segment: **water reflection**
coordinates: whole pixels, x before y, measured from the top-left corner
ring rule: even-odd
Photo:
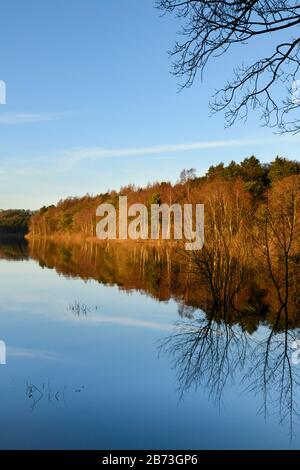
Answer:
[[[214,312],[207,316],[202,314],[195,314],[194,318],[177,323],[177,331],[161,341],[160,349],[170,355],[180,386],[181,397],[191,388],[206,387],[209,396],[220,407],[224,390],[229,381],[233,384],[237,375],[242,384],[244,393],[248,392],[262,397],[259,412],[263,412],[265,419],[270,413],[278,415],[281,425],[288,421],[289,436],[293,436],[295,423],[299,414],[299,395],[296,390],[300,383],[299,367],[292,363],[293,351],[293,342],[298,338],[300,333],[299,329],[291,330],[286,329],[282,332],[276,332],[275,327],[269,328],[262,327],[257,334],[250,334],[239,325],[233,325],[227,322],[225,317],[218,312]]]
[[[6,237],[2,235],[0,238],[0,260],[3,259],[13,261],[20,261],[29,259],[29,250],[27,241],[25,239],[17,237],[9,236]]]
[[[55,269],[57,273],[66,276],[86,280],[93,279],[104,285],[116,286],[125,291],[140,291],[160,301],[176,300],[180,316],[190,317],[194,309],[202,309],[210,318],[210,312],[220,314],[227,325],[239,324],[245,332],[253,333],[261,324],[267,324],[276,331],[281,331],[286,328],[300,327],[300,319],[299,314],[300,298],[297,287],[300,280],[300,270],[296,269],[289,290],[288,307],[279,303],[274,285],[264,275],[258,264],[258,271],[250,270],[241,277],[231,275],[229,283],[222,279],[220,273],[214,283],[216,287],[210,288],[207,278],[198,266],[200,262],[195,253],[196,259],[187,258],[185,253],[178,247],[150,246],[146,244],[114,243],[99,244],[87,243],[68,244],[51,242],[43,240],[34,240],[29,245],[29,254],[43,268]],[[19,247],[14,254],[15,258],[24,259]],[[236,266],[237,262],[235,259],[235,272],[241,272]],[[0,247],[0,256],[6,256]]]
[[[275,286],[268,282],[261,272],[243,272],[243,278],[247,281],[239,284],[233,275],[228,286],[223,278],[211,289],[201,270],[197,270],[197,260],[184,259],[179,247],[150,246],[145,244],[94,244],[90,243],[66,244],[34,240],[29,244],[0,244],[0,258],[10,260],[35,259],[42,268],[55,269],[57,273],[66,277],[80,278],[85,281],[93,279],[104,285],[115,286],[124,291],[139,291],[159,301],[175,300],[178,307],[178,320],[173,331],[161,340],[159,345],[160,351],[169,355],[177,376],[181,398],[191,389],[204,388],[214,403],[220,406],[226,388],[238,380],[244,392],[260,396],[260,410],[267,419],[269,414],[276,414],[280,423],[287,423],[290,437],[293,435],[299,412],[299,366],[292,363],[293,343],[300,336],[299,297],[296,282],[289,286],[289,298],[285,305],[279,305]],[[32,401],[33,410],[44,397],[59,401],[65,394],[60,390],[54,392],[28,382],[27,395]],[[75,300],[66,307],[75,316],[86,316],[97,311],[101,306]],[[239,268],[235,260],[234,273],[240,273]],[[295,270],[295,281],[300,273]],[[224,301],[224,288],[227,292]]]

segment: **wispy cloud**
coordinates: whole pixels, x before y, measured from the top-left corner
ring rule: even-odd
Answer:
[[[24,161],[18,161],[11,165],[4,168],[0,169],[0,178],[4,179],[5,178],[13,177],[18,176],[26,178],[27,177],[35,177],[48,176],[57,174],[56,168],[43,168],[39,166],[39,162],[37,162],[37,166],[32,166],[24,167]]]
[[[121,157],[144,156],[189,151],[208,149],[215,149],[228,148],[269,144],[273,143],[276,138],[282,142],[285,141],[291,141],[292,138],[295,143],[295,136],[275,136],[271,138],[251,139],[212,140],[214,141],[201,141],[189,143],[168,144],[143,147],[123,148],[113,148],[111,149],[98,147],[90,148],[92,147],[74,149],[63,152],[61,156],[67,160],[74,162],[89,159],[93,159],[115,157]]]
[[[93,324],[100,324],[104,323],[115,324],[122,326],[136,327],[141,328],[162,331],[174,331],[174,325],[166,323],[159,323],[157,322],[138,319],[132,317],[128,317],[108,316],[102,315],[100,316],[93,316],[85,318],[84,321]]]
[[[191,151],[199,150],[199,159],[201,159],[201,150],[216,149],[226,149],[244,147],[248,147],[250,152],[256,151],[258,146],[269,146],[282,143],[300,143],[300,136],[283,135],[274,135],[273,137],[250,139],[236,139],[222,140],[200,141],[189,143],[166,144],[140,147],[121,148],[84,147],[61,150],[52,154],[46,154],[34,157],[30,156],[19,159],[8,159],[5,167],[5,163],[0,170],[0,176],[2,179],[11,175],[17,175],[25,177],[48,176],[72,171],[75,166],[89,160],[97,160],[122,157],[128,158],[133,157],[137,157],[144,158],[158,155],[162,158],[168,153],[170,156]],[[52,115],[58,119],[60,115]],[[0,123],[4,115],[0,116]]]
[[[50,360],[54,360],[56,361],[60,360],[56,352],[47,350],[30,349],[24,348],[16,348],[10,347],[12,348],[8,348],[7,355],[9,356],[21,358],[36,359]]]
[[[63,113],[24,113],[13,112],[9,113],[0,113],[0,124],[16,125],[17,124],[26,124],[42,122],[59,120],[63,118],[65,114]]]

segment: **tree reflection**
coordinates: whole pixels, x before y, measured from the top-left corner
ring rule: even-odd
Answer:
[[[4,259],[8,261],[14,261],[18,260],[21,261],[29,259],[29,255],[28,244],[26,240],[18,237],[10,236],[5,236],[1,235],[0,238],[0,260]]]
[[[265,418],[272,413],[277,413],[279,418],[280,423],[288,422],[289,426],[289,432],[291,439],[293,435],[294,425],[299,415],[299,393],[296,393],[300,383],[300,375],[299,366],[293,362],[294,343],[300,336],[300,332],[299,328],[293,329],[288,329],[288,321],[287,312],[280,309],[277,313],[277,317],[274,325],[264,331],[264,335],[262,339],[255,340],[255,345],[249,357],[249,364],[247,373],[245,373],[243,380],[248,391],[256,393],[261,393],[263,398],[261,408],[259,411],[263,412]],[[277,331],[283,315],[285,324],[283,331]]]
[[[180,386],[180,392],[182,396],[186,391],[192,387],[196,388],[200,385],[204,385],[208,388],[210,397],[217,403],[221,401],[223,391],[227,383],[234,378],[235,372],[237,368],[242,369],[245,363],[250,335],[237,325],[233,325],[225,320],[223,314],[214,310],[209,315],[201,314],[196,314],[194,318],[190,320],[186,319],[183,321],[176,323],[176,332],[161,341],[160,348],[170,354],[173,360]]]
[[[269,417],[270,411],[277,414],[281,424],[288,422],[289,434],[292,439],[295,423],[299,414],[299,394],[296,390],[300,383],[300,374],[299,367],[292,361],[296,338],[300,337],[300,329],[288,329],[288,320],[282,308],[277,313],[276,320],[272,326],[261,326],[256,332],[251,334],[237,324],[232,324],[230,312],[212,310],[208,315],[203,313],[195,313],[192,319],[186,319],[177,323],[174,333],[160,341],[160,349],[169,354],[176,372],[179,384],[180,395],[182,396],[189,390],[201,386],[206,388],[209,396],[220,407],[226,386],[238,380],[244,392],[250,392],[261,396],[262,404],[258,412],[263,412],[265,418]],[[284,328],[280,329],[283,321]]]
[[[145,293],[158,301],[174,300],[178,306],[179,321],[173,334],[161,341],[160,348],[171,356],[178,378],[181,397],[191,388],[206,387],[210,398],[220,406],[226,388],[233,383],[239,383],[244,391],[261,396],[262,402],[260,410],[266,418],[271,412],[277,414],[281,423],[289,422],[289,432],[292,437],[294,423],[298,415],[298,391],[300,367],[292,363],[293,343],[300,335],[300,319],[299,315],[300,299],[298,287],[300,281],[299,256],[290,250],[284,258],[285,247],[280,238],[286,239],[284,230],[275,237],[273,228],[268,226],[266,252],[272,254],[271,270],[264,256],[248,263],[250,254],[239,248],[230,235],[233,225],[229,219],[228,232],[215,231],[214,243],[209,242],[201,253],[196,252],[189,256],[183,255],[178,245],[124,244],[102,243],[57,243],[45,240],[31,240],[29,247],[9,244],[0,245],[0,257],[6,259],[24,259],[28,254],[39,263],[42,268],[54,269],[66,277],[79,277],[84,280],[93,279],[104,285],[113,285],[128,292],[135,290]],[[67,309],[77,316],[85,315],[93,308],[87,300],[71,302]],[[222,214],[217,217],[219,204],[211,208],[216,225]],[[224,250],[214,251],[216,246],[224,246]],[[275,240],[279,247],[275,253]],[[34,396],[38,397],[39,393],[35,389]],[[283,263],[286,267],[285,271],[281,268]]]

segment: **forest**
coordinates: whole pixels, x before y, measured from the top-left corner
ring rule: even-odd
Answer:
[[[247,212],[246,219],[252,218],[255,209],[256,216],[267,203],[270,197],[277,192],[277,188],[288,186],[300,176],[300,163],[279,157],[269,164],[261,164],[256,157],[252,156],[239,163],[232,162],[226,166],[222,163],[210,167],[204,176],[196,177],[196,169],[182,170],[177,183],[173,185],[169,182],[158,182],[150,184],[143,188],[130,185],[121,188],[119,192],[111,191],[94,196],[88,194],[80,198],[72,197],[59,201],[57,205],[45,206],[31,216],[30,223],[30,236],[52,236],[81,235],[85,237],[96,237],[96,221],[95,212],[100,203],[111,203],[117,208],[119,195],[127,196],[128,204],[143,203],[150,209],[151,204],[196,203],[206,203],[206,215],[209,216],[209,206],[216,197],[222,197],[225,203],[224,210],[233,210],[227,205],[233,203],[232,198],[234,193],[238,196],[243,206]]]

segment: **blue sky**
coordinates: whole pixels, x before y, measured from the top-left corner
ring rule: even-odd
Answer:
[[[167,53],[174,43],[178,22],[171,16],[160,17],[160,13],[154,7],[154,0],[42,0],[2,0],[1,5],[0,58],[0,79],[5,81],[7,89],[7,104],[0,107],[0,208],[36,208],[53,203],[64,197],[99,193],[131,183],[142,185],[159,180],[175,181],[183,168],[195,167],[200,176],[212,164],[233,159],[239,161],[253,153],[263,161],[269,161],[278,154],[293,159],[298,159],[299,137],[274,135],[273,131],[260,126],[258,115],[252,114],[246,123],[240,123],[229,129],[224,129],[224,115],[209,116],[208,101],[213,92],[232,76],[233,66],[254,56],[258,46],[236,49],[231,55],[210,64],[201,84],[199,79],[192,88],[178,93],[178,80],[170,74],[171,66]],[[268,50],[269,44],[265,43],[259,47]]]

